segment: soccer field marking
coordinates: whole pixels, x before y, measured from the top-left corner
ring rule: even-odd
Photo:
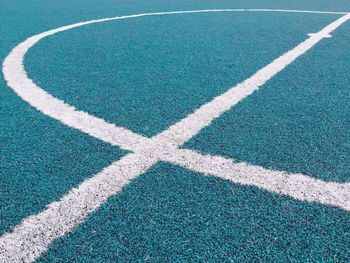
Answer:
[[[243,99],[251,94],[267,81],[319,42],[325,35],[329,34],[346,21],[350,19],[350,14],[346,14],[260,70],[247,80],[214,99],[163,132],[150,139],[132,132],[124,128],[109,124],[102,120],[77,110],[52,96],[35,85],[26,75],[23,65],[23,58],[28,49],[42,38],[49,35],[86,24],[114,20],[122,17],[89,21],[68,26],[42,33],[23,42],[13,49],[3,63],[3,72],[9,86],[15,90],[17,94],[37,109],[69,126],[83,131],[95,137],[115,145],[119,145],[135,152],[115,162],[77,187],[71,190],[58,201],[50,204],[44,211],[26,218],[10,232],[0,237],[0,262],[30,262],[34,260],[44,252],[52,241],[70,231],[101,205],[106,202],[109,197],[121,191],[128,182],[145,171],[159,161],[164,160],[201,173],[213,175],[237,183],[256,186],[280,194],[287,195],[299,200],[313,201],[319,203],[333,205],[349,211],[349,184],[329,183],[299,174],[288,174],[284,172],[272,171],[264,168],[243,163],[236,163],[232,160],[221,157],[202,155],[191,150],[178,149],[178,147],[196,134],[213,120]],[[191,13],[208,12],[208,10],[184,11],[182,13]],[[151,14],[178,14],[182,11]],[[99,127],[95,127],[102,121],[103,131],[98,131]],[[127,18],[145,16],[150,14],[126,16]],[[88,128],[84,128],[90,121],[94,121]],[[40,99],[48,99],[44,103]],[[48,101],[55,105],[47,105]],[[35,95],[31,92],[40,92]],[[122,133],[120,138],[118,133]]]

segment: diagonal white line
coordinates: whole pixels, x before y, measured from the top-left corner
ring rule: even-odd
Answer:
[[[72,230],[75,226],[84,221],[87,216],[93,211],[106,202],[108,198],[118,192],[134,178],[146,170],[158,161],[153,157],[134,153],[129,154],[118,161],[105,168],[100,172],[84,182],[76,188],[71,189],[68,194],[62,197],[58,202],[54,202],[48,205],[44,211],[36,215],[27,217],[21,224],[15,227],[11,233],[3,235],[0,239],[0,262],[4,263],[11,262],[32,262],[43,252],[44,252],[53,240]]]
[[[263,68],[258,71],[252,76],[221,95],[216,97],[210,102],[200,107],[196,111],[167,129],[153,138],[161,143],[164,142],[171,142],[175,145],[181,145],[190,139],[202,129],[210,124],[214,119],[218,117],[223,113],[231,108],[258,89],[274,76],[284,69],[296,59],[315,45],[323,38],[327,36],[343,23],[350,19],[350,14],[347,14],[327,26],[317,33],[313,34],[306,40],[291,50],[287,52]]]
[[[275,171],[242,162],[240,163],[234,162],[234,160],[222,157],[209,155],[203,155],[192,150],[180,149],[175,154],[171,153],[162,156],[162,160],[176,164],[193,171],[218,177],[236,183],[254,186],[279,194],[288,196],[301,201],[315,202],[340,208],[345,210],[350,211],[350,183],[343,183],[327,182],[320,180],[301,174],[288,174],[287,172]]]
[[[150,139],[127,130],[107,123],[76,109],[53,97],[35,85],[32,81],[27,78],[23,65],[23,58],[28,49],[43,37],[65,30],[86,24],[107,21],[121,18],[114,18],[97,20],[80,23],[54,30],[32,37],[15,48],[4,61],[3,68],[4,76],[9,86],[15,90],[18,95],[45,114],[57,119],[71,127],[76,128],[114,145],[118,145],[135,152],[122,158],[70,191],[58,201],[52,203],[43,211],[37,214],[26,218],[10,232],[0,237],[0,262],[31,262],[44,252],[53,240],[67,233],[101,205],[111,196],[118,192],[134,178],[145,171],[160,160],[165,160],[202,173],[209,174],[243,184],[254,185],[273,192],[290,196],[299,200],[307,200],[337,206],[349,211],[348,203],[349,198],[348,191],[349,184],[326,183],[303,175],[289,175],[283,172],[269,171],[263,168],[242,163],[235,163],[231,160],[219,157],[201,155],[190,150],[181,150],[177,148],[196,134],[213,120],[243,99],[251,94],[275,75],[315,45],[323,38],[345,22],[350,19],[350,14],[343,16],[260,70],[250,78],[216,98],[165,131]],[[218,12],[218,10],[195,10],[134,15],[126,17],[137,17],[151,15],[208,12]],[[94,125],[102,125],[102,132],[97,129]],[[44,102],[53,102],[48,107]],[[301,185],[301,181],[308,186]],[[336,199],[341,202],[335,203]]]
[[[3,63],[3,74],[8,86],[12,88],[21,98],[46,115],[58,120],[68,126],[77,129],[94,137],[126,150],[131,150],[140,144],[144,145],[150,143],[149,138],[141,136],[123,127],[119,127],[106,121],[79,110],[54,97],[39,87],[27,76],[23,63],[24,57],[28,50],[43,38],[68,30],[87,25],[115,20],[119,20],[151,16],[203,13],[214,12],[277,12],[300,13],[325,14],[345,14],[341,12],[312,11],[308,10],[287,10],[265,9],[213,9],[211,10],[198,10],[182,11],[164,12],[148,13],[99,19],[78,23],[50,30],[33,36],[16,46],[5,59]]]
[[[301,13],[318,14],[338,14],[345,15],[349,13],[347,12],[340,12],[334,11],[336,12],[326,11],[320,11],[306,10],[302,10],[284,9],[245,9],[245,11],[252,12],[278,12],[295,13]]]

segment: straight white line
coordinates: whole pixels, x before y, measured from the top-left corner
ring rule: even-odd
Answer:
[[[269,80],[310,49],[325,37],[329,35],[338,27],[345,22],[350,19],[350,14],[347,14],[327,26],[317,33],[313,34],[306,40],[291,50],[281,56],[263,68],[258,71],[252,76],[241,83],[231,88],[226,92],[221,95],[214,98],[213,100],[197,109],[196,111],[154,137],[161,145],[164,142],[171,142],[176,146],[181,145],[190,139],[202,129],[207,126],[216,118],[226,111],[230,109],[248,96],[252,94]]]
[[[350,12],[344,12],[332,11],[334,12],[328,11],[319,11],[305,10],[281,9],[245,9],[245,11],[252,12],[279,12],[296,13],[301,13],[318,14],[334,14],[345,15],[349,13]]]
[[[88,215],[106,202],[109,197],[119,192],[134,178],[158,161],[154,157],[137,154],[129,154],[118,161],[105,168],[100,172],[70,191],[58,201],[54,202],[47,206],[45,210],[36,215],[30,216],[26,218],[9,233],[4,235],[0,239],[0,262],[6,263],[11,262],[32,262],[44,252],[53,240],[69,232],[76,226],[85,220]]]
[[[315,202],[321,204],[337,207],[345,210],[350,211],[350,183],[341,183],[327,182],[306,176],[302,174],[289,174],[285,172],[269,170],[262,167],[248,164],[243,162],[237,163],[233,160],[217,156],[203,155],[191,150],[183,149],[185,150],[178,150],[175,154],[173,153],[163,156],[161,160],[170,162],[191,170],[197,172],[218,177],[238,184],[254,186],[282,195],[288,196],[301,201]]]
[[[214,9],[210,10],[195,10],[183,11],[163,12],[147,13],[99,19],[83,22],[61,27],[38,34],[29,38],[15,47],[5,59],[3,63],[3,74],[8,86],[12,88],[20,97],[42,113],[55,119],[70,127],[77,129],[94,137],[126,150],[132,150],[140,145],[150,144],[149,139],[141,136],[125,128],[109,123],[102,119],[92,116],[85,112],[77,110],[76,108],[67,104],[63,101],[55,98],[35,84],[27,75],[23,65],[24,57],[28,50],[38,42],[44,38],[60,32],[91,24],[110,21],[150,16],[199,13],[218,12],[283,12],[302,13],[325,14],[339,14],[334,12],[299,10],[251,9]]]
[[[176,163],[187,168],[213,175],[239,183],[253,185],[278,193],[286,194],[300,200],[313,200],[317,202],[334,205],[334,199],[330,196],[338,194],[341,202],[349,201],[347,191],[348,184],[339,185],[332,183],[318,183],[320,188],[325,187],[325,191],[309,189],[304,187],[304,191],[298,191],[292,183],[299,179],[308,184],[313,180],[305,176],[295,175],[291,176],[281,172],[268,171],[260,167],[243,164],[237,164],[221,157],[213,157],[203,156],[189,150],[179,150],[178,147],[197,133],[215,118],[255,91],[264,83],[316,44],[326,35],[330,33],[350,18],[350,14],[346,14],[299,45],[259,71],[246,81],[213,100],[162,133],[150,139],[116,126],[105,126],[97,122],[89,126],[90,117],[95,118],[85,113],[80,112],[43,91],[28,79],[23,67],[23,58],[28,49],[43,37],[41,33],[16,47],[5,60],[3,67],[3,71],[9,86],[15,90],[20,96],[42,112],[70,126],[81,130],[97,138],[135,151],[136,153],[129,154],[106,168],[70,191],[58,201],[50,204],[43,212],[26,218],[10,232],[0,237],[0,262],[31,262],[44,252],[52,241],[70,231],[101,205],[106,202],[108,198],[118,192],[134,178],[145,171],[161,159]],[[64,30],[61,28],[43,33],[48,35]],[[101,131],[93,125],[100,125],[109,131]],[[55,104],[47,106],[40,99]],[[312,199],[313,194],[325,195]],[[127,16],[130,17],[146,16],[150,14]],[[64,29],[77,27],[77,23]],[[284,188],[285,183],[294,190]],[[250,179],[248,175],[253,173],[254,180]],[[268,183],[259,178],[259,173]],[[199,11],[186,11],[186,13],[194,13]],[[345,203],[343,209],[350,209]],[[92,22],[78,23],[84,25]],[[306,191],[311,194],[302,195]],[[340,191],[333,194],[333,190]]]

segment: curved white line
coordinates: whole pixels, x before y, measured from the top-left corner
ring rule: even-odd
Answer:
[[[108,21],[150,16],[199,13],[216,12],[279,12],[302,13],[325,14],[343,14],[343,12],[310,11],[306,10],[285,10],[263,9],[214,9],[210,10],[201,10],[183,11],[163,12],[147,13],[99,19],[76,23],[51,30],[35,35],[29,38],[15,47],[5,59],[3,63],[3,74],[8,86],[12,88],[20,97],[42,113],[55,119],[70,127],[77,129],[96,138],[127,150],[133,150],[136,146],[150,143],[148,139],[133,132],[123,127],[118,126],[79,110],[54,97],[34,83],[26,74],[23,63],[25,55],[31,47],[44,38],[55,34],[61,32],[86,25]]]

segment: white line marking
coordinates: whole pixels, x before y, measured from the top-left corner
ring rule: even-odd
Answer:
[[[12,232],[1,237],[0,242],[0,262],[32,262],[43,252],[44,252],[52,241],[57,238],[72,230],[75,226],[84,221],[88,214],[95,210],[102,204],[106,202],[109,197],[117,193],[135,177],[153,165],[157,160],[152,157],[147,157],[143,155],[132,153],[124,157],[120,160],[103,169],[102,171],[85,181],[78,187],[71,190],[57,202],[54,202],[47,206],[45,210],[39,214],[27,217],[22,223],[14,228]]]
[[[107,122],[104,120],[88,114],[73,107],[54,97],[36,85],[26,74],[23,63],[24,57],[28,50],[34,45],[42,39],[60,32],[91,24],[109,21],[127,19],[148,16],[201,13],[214,12],[283,12],[302,13],[325,14],[344,14],[337,12],[311,11],[305,10],[284,10],[262,9],[215,9],[211,10],[195,10],[185,11],[163,12],[147,13],[92,20],[61,27],[38,34],[29,38],[15,47],[5,59],[3,63],[3,74],[8,86],[12,88],[22,99],[26,101],[32,106],[43,113],[61,122],[70,127],[77,129],[94,137],[126,150],[131,150],[138,144],[148,144],[149,140],[129,130]]]
[[[297,58],[303,54],[316,44],[326,35],[328,35],[339,26],[350,18],[350,13],[330,24],[320,31],[316,33],[293,49],[287,52],[263,68],[258,71],[252,76],[221,95],[215,98],[210,102],[200,107],[196,111],[167,129],[163,132],[155,136],[155,140],[159,140],[160,144],[164,141],[171,142],[175,145],[180,145],[186,142],[206,126],[208,126],[213,120],[251,94],[290,64]]]
[[[252,12],[279,12],[296,13],[301,13],[318,14],[334,14],[345,15],[349,13],[350,12],[343,12],[333,11],[335,12],[329,11],[320,11],[306,10],[302,10],[284,9],[245,9],[245,11]]]
[[[73,107],[54,97],[36,85],[32,80],[28,78],[23,65],[24,56],[29,49],[42,38],[67,29],[73,28],[78,26],[69,26],[53,30],[31,37],[14,48],[9,55],[4,61],[3,66],[3,73],[9,87],[11,87],[20,97],[38,110],[70,127],[80,130],[96,138],[127,150],[132,149],[136,142],[144,142],[145,138],[126,129],[107,122],[102,119],[97,118],[82,111],[77,110]]]
[[[302,174],[289,174],[285,172],[269,170],[262,167],[248,164],[243,162],[239,163],[234,162],[234,160],[217,156],[203,155],[191,150],[183,149],[173,153],[163,156],[162,160],[167,161],[197,172],[219,177],[226,180],[244,185],[251,185],[279,194],[288,196],[301,201],[314,202],[333,206],[341,208],[350,212],[350,183],[341,183],[327,182],[306,176]]]
[[[333,37],[329,34],[325,34],[321,37],[326,38],[330,38]],[[306,35],[310,36],[308,37],[312,37],[316,34],[318,33],[310,33]]]
[[[220,157],[202,155],[190,150],[182,150],[177,148],[200,131],[204,127],[210,124],[212,120],[251,94],[267,81],[320,41],[325,35],[329,34],[346,21],[350,19],[350,14],[343,16],[280,57],[259,71],[247,80],[219,96],[165,131],[150,139],[132,132],[124,128],[115,126],[81,111],[55,98],[34,84],[26,75],[23,65],[23,58],[28,49],[41,39],[52,34],[84,25],[112,20],[154,15],[212,12],[222,12],[245,11],[241,9],[231,9],[221,10],[210,10],[181,11],[143,14],[95,20],[80,23],[48,31],[30,38],[23,42],[13,49],[3,63],[3,74],[9,85],[21,97],[43,113],[56,119],[69,126],[80,130],[96,138],[135,152],[127,155],[84,182],[79,186],[71,190],[58,201],[52,203],[43,211],[37,214],[26,218],[10,232],[0,237],[0,262],[30,262],[34,260],[44,252],[53,240],[65,234],[80,223],[93,211],[106,202],[109,197],[117,193],[134,178],[145,171],[160,160],[168,161],[196,171],[220,177],[238,183],[256,186],[276,193],[290,196],[296,199],[309,201],[336,206],[349,211],[349,184],[328,183],[298,174],[291,175],[284,172],[270,171],[261,167],[240,163]],[[291,12],[287,10],[265,10],[258,11],[279,12]],[[318,13],[317,11],[299,11],[303,12]]]

